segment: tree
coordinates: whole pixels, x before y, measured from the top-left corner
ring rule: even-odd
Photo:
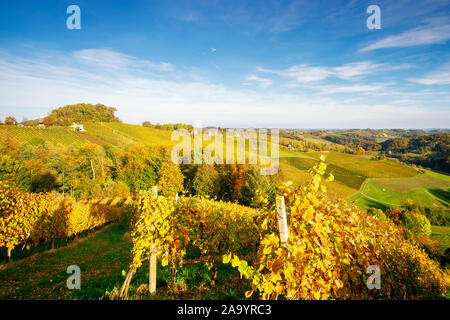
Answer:
[[[17,159],[19,157],[20,149],[20,144],[18,140],[10,133],[8,132],[2,132],[4,133],[0,135],[0,154],[6,154],[11,156],[12,157]]]
[[[68,125],[73,122],[96,121],[108,122],[119,121],[119,119],[113,114],[118,110],[112,107],[107,107],[102,104],[96,104],[96,105],[81,103],[82,104],[68,105],[64,106],[57,109],[52,110],[48,118],[54,118],[57,122],[61,124]]]
[[[17,172],[19,168],[19,164],[17,160],[8,155],[0,155],[0,180],[6,181],[10,183],[15,184]]]
[[[158,185],[158,191],[163,195],[170,196],[180,192],[184,192],[184,176],[182,173],[180,168],[176,165],[169,161],[162,163],[161,168],[158,173],[159,177]]]
[[[44,117],[42,121],[45,126],[49,126],[53,125],[57,123],[57,119],[56,118],[52,116]]]
[[[276,185],[272,178],[268,176],[264,176],[260,174],[260,167],[256,166],[252,166],[248,171],[246,176],[246,180],[241,190],[239,198],[239,203],[248,206],[255,207],[259,205],[258,199],[256,199],[257,192],[259,191],[260,195],[268,199],[272,203],[274,203],[276,195]]]
[[[5,118],[5,124],[9,125],[13,125],[18,122],[16,120],[14,117],[10,116],[9,116]]]
[[[217,182],[218,174],[212,165],[202,164],[198,168],[193,181],[193,188],[196,194],[202,196],[207,196],[214,197],[217,192]]]
[[[165,152],[163,149],[140,144],[131,147],[124,155],[122,159],[122,163],[119,175],[120,179],[127,183],[131,190],[148,190],[157,183],[157,173],[161,165]]]
[[[31,184],[30,190],[33,192],[49,192],[57,188],[58,187],[57,182],[55,175],[50,172],[44,172],[46,173],[41,173],[33,177]]]
[[[403,225],[407,228],[415,235],[422,235],[429,236],[431,233],[431,224],[429,220],[423,215],[417,212],[406,211],[402,216],[402,221]]]

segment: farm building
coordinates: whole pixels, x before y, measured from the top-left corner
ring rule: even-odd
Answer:
[[[71,127],[72,132],[73,131],[77,131],[84,132],[86,131],[83,126],[84,125],[80,124],[79,125],[75,123],[73,123]]]

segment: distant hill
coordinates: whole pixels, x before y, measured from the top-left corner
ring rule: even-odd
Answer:
[[[68,105],[55,109],[51,111],[50,115],[40,120],[46,125],[52,125],[56,124],[61,125],[69,125],[73,123],[84,122],[117,122],[121,121],[113,114],[118,110],[113,107],[108,107],[102,104],[98,104],[94,105],[90,104],[80,103],[81,104]]]
[[[398,138],[385,141],[381,143],[382,150],[389,153],[390,156],[395,157],[407,163],[420,165],[429,168],[446,173],[450,173],[450,158],[449,154],[450,150],[450,133],[441,133],[439,134],[430,134],[425,136],[410,138]]]

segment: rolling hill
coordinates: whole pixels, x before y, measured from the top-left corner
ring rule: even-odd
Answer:
[[[403,201],[410,199],[423,205],[447,209],[449,205],[449,199],[450,177],[429,171],[420,175],[418,170],[408,165],[399,162],[388,160],[373,160],[369,156],[349,154],[335,151],[309,152],[301,152],[292,150],[280,145],[280,171],[276,178],[277,182],[291,180],[295,184],[305,184],[309,178],[308,170],[319,161],[320,155],[325,154],[328,165],[327,173],[331,173],[336,177],[334,181],[326,183],[330,197],[354,200],[363,209],[370,207],[387,208],[401,205]],[[163,130],[118,122],[83,122],[85,132],[71,131],[69,127],[57,126],[44,127],[0,125],[0,134],[9,134],[23,144],[35,138],[42,139],[49,145],[58,146],[77,146],[88,143],[113,146],[125,149],[132,144],[139,143],[168,146],[177,143],[170,140],[171,132]],[[316,142],[325,141],[320,138],[308,134],[308,140]]]

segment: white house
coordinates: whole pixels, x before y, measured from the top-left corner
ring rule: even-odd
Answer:
[[[75,123],[72,124],[72,129],[70,130],[75,131],[85,132],[86,131],[83,126],[82,124],[78,125]]]

